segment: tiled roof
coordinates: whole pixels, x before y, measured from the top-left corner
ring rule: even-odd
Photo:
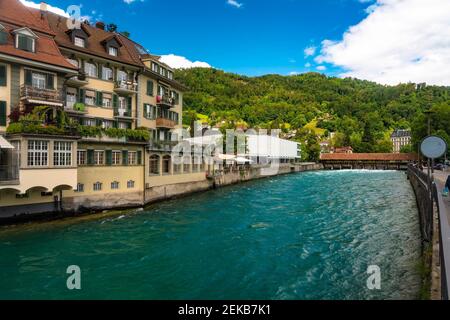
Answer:
[[[407,130],[397,130],[391,135],[391,138],[410,137],[411,137],[411,131]]]
[[[401,154],[387,153],[355,153],[351,154],[322,154],[320,158],[324,161],[412,161],[417,160],[417,155],[413,153],[404,154],[400,153]]]
[[[134,54],[134,52],[130,52],[129,46],[124,43],[126,38],[117,33],[113,33],[106,30],[100,29],[94,26],[83,24],[83,27],[90,35],[88,39],[88,47],[86,48],[75,46],[68,34],[69,29],[66,22],[67,18],[48,12],[47,14],[49,25],[56,35],[55,39],[58,45],[62,47],[71,49],[91,55],[98,56],[109,60],[116,61],[121,63],[143,67],[143,65],[139,57]],[[116,35],[124,45],[119,48],[119,53],[117,57],[109,55],[103,44],[104,41],[110,39]]]
[[[20,3],[18,0],[0,0],[0,22],[5,28],[8,33],[6,44],[0,45],[0,53],[20,58],[28,59],[34,61],[71,69],[76,69],[62,55],[53,38],[53,35],[48,24],[45,19],[41,19],[39,10],[28,8]],[[27,27],[33,31],[39,38],[36,43],[36,53],[29,52],[15,48],[14,36],[10,32],[23,27]]]

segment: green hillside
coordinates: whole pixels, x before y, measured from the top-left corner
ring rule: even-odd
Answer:
[[[336,136],[333,142],[336,146],[350,145],[358,152],[390,152],[391,145],[388,136],[395,129],[413,129],[415,144],[426,134],[423,111],[433,108],[437,111],[433,121],[434,130],[450,141],[450,87],[428,86],[424,84],[404,84],[396,86],[386,86],[363,80],[334,78],[315,73],[310,73],[294,76],[269,75],[258,77],[249,77],[228,73],[214,69],[196,68],[176,71],[176,79],[186,85],[189,89],[184,98],[186,124],[190,123],[194,112],[206,115],[210,124],[224,123],[231,128],[240,122],[254,128],[279,128],[290,132],[297,130],[297,140],[317,143],[317,135],[327,137],[330,132],[335,132]]]

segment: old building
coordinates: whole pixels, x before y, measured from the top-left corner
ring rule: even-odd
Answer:
[[[407,130],[396,130],[392,133],[391,138],[391,139],[393,146],[393,152],[396,153],[400,153],[400,152],[403,147],[411,145],[412,138],[411,133],[411,131]]]

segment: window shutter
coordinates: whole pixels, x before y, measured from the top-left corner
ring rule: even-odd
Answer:
[[[7,70],[6,65],[0,65],[0,86],[6,86],[7,84]]]
[[[79,89],[79,93],[78,95],[79,101],[80,103],[84,103],[85,99],[85,90],[83,89]]]
[[[142,165],[142,151],[137,151],[137,163],[138,165]]]
[[[113,123],[113,128],[116,128],[117,130],[118,126],[118,122],[116,119]]]
[[[100,63],[98,66],[98,78],[100,79],[104,78],[102,76],[102,71],[103,67]]]
[[[123,150],[122,153],[123,165],[128,165],[128,152],[127,150]]]
[[[26,50],[30,52],[34,52],[33,48],[33,44],[35,40],[27,37],[25,37],[26,45]]]
[[[147,95],[149,96],[153,96],[154,89],[154,85],[153,81],[149,80],[147,82]]]
[[[106,164],[108,165],[112,165],[112,150],[106,150]]]
[[[102,106],[103,104],[103,93],[99,91],[97,91],[96,94],[96,102],[97,106]]]
[[[0,126],[6,126],[6,114],[7,116],[6,107],[6,102],[4,101],[0,101]]]
[[[54,89],[54,75],[51,74],[47,74],[46,77],[47,81],[46,82],[46,88],[49,89]]]
[[[32,71],[30,70],[25,70],[25,84],[29,86],[33,85],[32,84]]]
[[[0,44],[6,44],[7,42],[7,33],[4,31],[0,31]]]
[[[116,113],[118,109],[118,96],[115,94],[113,94],[113,108]]]
[[[127,112],[129,117],[133,116],[132,115],[132,97],[128,97],[127,100]]]
[[[88,150],[87,151],[87,164],[89,165],[93,165],[94,163],[94,150],[90,149]]]
[[[98,119],[97,117],[96,122],[96,126],[100,127],[101,125],[102,127],[102,119]]]

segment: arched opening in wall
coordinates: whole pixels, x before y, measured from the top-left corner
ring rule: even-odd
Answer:
[[[163,157],[162,162],[162,173],[165,174],[170,174],[171,172],[171,156],[169,155],[167,155]]]
[[[159,175],[160,173],[160,156],[158,155],[151,155],[149,159],[149,170],[150,175]]]

